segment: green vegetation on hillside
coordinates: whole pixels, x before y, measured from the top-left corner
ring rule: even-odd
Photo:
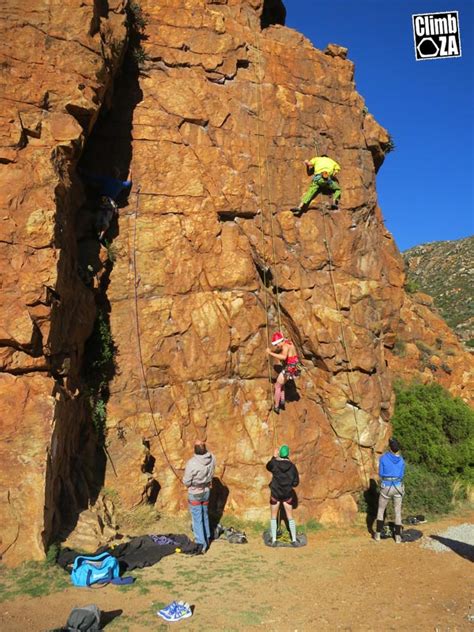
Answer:
[[[408,384],[399,383],[395,386],[396,396],[395,412],[392,419],[393,433],[402,444],[402,451],[407,463],[405,508],[407,512],[416,513],[422,512],[443,513],[450,509],[456,492],[462,496],[470,485],[474,484],[474,411],[459,398],[454,398],[438,384],[423,385],[418,383]]]
[[[474,237],[469,237],[461,240],[437,242],[417,246],[408,250],[403,253],[408,273],[406,288],[409,293],[419,290],[432,296],[436,306],[450,327],[467,343],[474,338]]]

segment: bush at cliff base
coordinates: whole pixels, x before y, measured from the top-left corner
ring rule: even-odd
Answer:
[[[392,419],[393,433],[401,443],[403,455],[408,463],[424,466],[433,474],[451,478],[459,477],[474,484],[474,411],[459,398],[454,398],[438,384],[423,385],[419,383],[405,384],[399,383],[395,385],[396,399],[395,411]]]
[[[401,443],[403,455],[407,463],[405,483],[404,513],[447,513],[452,507],[455,488],[459,499],[465,498],[467,490],[474,482],[474,411],[459,398],[454,398],[443,388],[437,384],[424,385],[420,383],[405,384],[398,382],[395,386],[396,398],[395,411],[392,420],[393,434]]]

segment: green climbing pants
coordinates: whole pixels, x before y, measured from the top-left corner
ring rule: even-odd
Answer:
[[[341,189],[337,181],[331,178],[325,179],[319,174],[316,174],[313,178],[310,186],[301,199],[300,205],[303,207],[307,207],[320,190],[323,191],[333,191],[333,202],[336,202],[341,196]]]

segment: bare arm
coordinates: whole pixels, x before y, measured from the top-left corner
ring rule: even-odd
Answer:
[[[280,360],[286,360],[289,354],[289,347],[285,345],[283,352],[281,353],[276,353],[271,351],[271,349],[267,348],[267,353],[273,357]]]

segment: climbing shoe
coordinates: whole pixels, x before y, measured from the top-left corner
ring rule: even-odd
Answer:
[[[330,209],[333,210],[337,210],[339,209],[339,205],[337,201],[336,202],[332,202],[331,206],[330,204]]]
[[[273,410],[273,412],[278,415],[279,415],[280,411],[279,407],[275,407],[274,405]]]
[[[301,213],[302,211],[303,210],[299,207],[294,207],[290,209],[292,213],[297,214]]]
[[[285,401],[281,401],[280,404],[279,409],[282,411],[286,410],[285,409]]]

